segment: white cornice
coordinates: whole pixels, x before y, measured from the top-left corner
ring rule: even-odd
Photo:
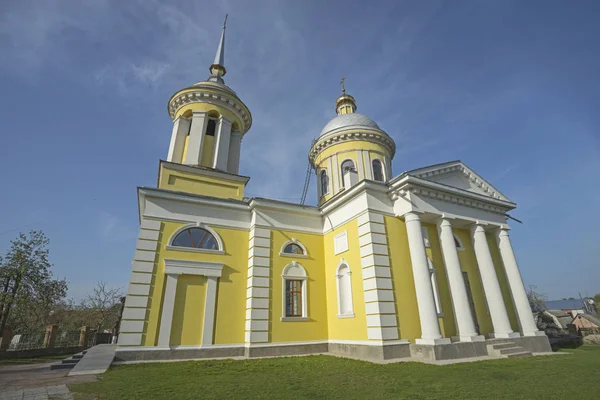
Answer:
[[[453,161],[455,162],[450,162],[417,169],[407,172],[411,175],[421,178],[426,179],[433,176],[441,175],[457,171],[461,172],[468,179],[487,194],[485,195],[501,200],[510,201],[508,198],[492,185],[460,161]]]
[[[353,132],[347,132],[346,130],[318,139],[316,143],[311,148],[309,154],[309,161],[314,164],[315,158],[325,149],[339,143],[349,141],[361,141],[374,142],[382,145],[387,148],[390,153],[390,157],[393,158],[396,148],[393,139],[386,134],[375,130],[370,130],[367,128],[361,128],[361,131]]]
[[[390,199],[395,200],[401,197],[405,197],[408,192],[427,197],[472,208],[476,208],[503,214],[508,211],[515,208],[517,205],[509,201],[502,200],[456,188],[409,175],[404,175],[392,184],[389,191]]]
[[[165,274],[174,275],[200,275],[210,277],[219,277],[222,275],[223,263],[207,262],[173,259],[164,259],[165,267]]]
[[[160,166],[164,166],[167,168],[185,172],[196,173],[196,174],[209,176],[215,178],[222,179],[239,182],[246,185],[250,179],[250,177],[240,175],[232,174],[227,172],[206,168],[202,168],[176,163],[169,162],[164,160],[160,160]]]
[[[173,120],[178,110],[184,105],[192,103],[208,103],[224,107],[236,115],[243,125],[240,129],[242,133],[246,133],[250,128],[252,124],[252,117],[246,105],[237,97],[235,101],[225,95],[214,93],[215,89],[217,92],[219,89],[211,86],[207,88],[195,87],[191,87],[181,90],[187,92],[175,94],[169,101],[168,106],[169,114]]]

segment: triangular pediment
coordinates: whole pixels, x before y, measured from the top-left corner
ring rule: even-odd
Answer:
[[[448,163],[438,164],[413,170],[408,172],[410,175],[460,189],[497,199],[505,201],[512,201],[483,178],[468,167],[462,161],[453,161]]]

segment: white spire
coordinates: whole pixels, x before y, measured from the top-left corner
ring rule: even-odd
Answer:
[[[209,68],[211,75],[207,80],[216,82],[223,83],[222,76],[226,75],[226,69],[224,65],[224,54],[225,34],[227,17],[227,13],[225,19],[223,26],[221,36],[213,64]]]
[[[219,65],[224,67],[224,45],[225,37],[226,23],[228,15],[226,14],[225,20],[223,25],[222,32],[220,40],[215,57],[213,64],[214,65]]]

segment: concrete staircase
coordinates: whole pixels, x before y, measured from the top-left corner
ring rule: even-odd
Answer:
[[[503,343],[491,344],[487,344],[488,355],[495,356],[505,358],[513,358],[528,357],[532,356],[531,351],[527,350],[522,347],[517,346],[514,342],[501,342]]]
[[[62,369],[72,369],[83,357],[86,352],[86,350],[83,351],[83,352],[75,354],[68,358],[63,359],[60,363],[56,363],[51,365],[50,368],[51,370]]]

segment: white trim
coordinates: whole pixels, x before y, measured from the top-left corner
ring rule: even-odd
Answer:
[[[207,253],[220,254],[224,254],[224,245],[222,240],[218,233],[213,229],[207,225],[198,221],[197,223],[186,224],[175,231],[173,235],[170,238],[166,247],[169,250],[176,250],[187,249],[184,251],[202,252]],[[177,235],[189,228],[200,228],[205,230],[212,234],[216,241],[218,246],[218,250],[206,249],[195,248],[191,248],[179,246],[174,246],[173,242]]]
[[[170,275],[181,275],[185,274],[194,275],[201,275],[209,277],[219,277],[221,276],[224,263],[185,260],[171,259],[164,259],[165,265],[165,269],[164,273]]]
[[[213,336],[215,317],[217,282],[218,277],[212,276],[207,276],[207,283],[204,313],[204,317],[201,341],[202,345],[213,345]]]
[[[165,250],[176,251],[186,252],[203,253],[221,255],[225,255],[226,253],[224,251],[220,250],[206,249],[200,248],[196,248],[177,246],[167,245]]]
[[[290,239],[292,240],[289,240],[282,245],[279,255],[284,257],[301,258],[309,258],[309,255],[307,250],[305,246],[298,240],[294,238]],[[285,248],[290,244],[295,244],[299,246],[302,250],[304,254],[286,253],[284,252]]]
[[[163,302],[158,339],[158,346],[163,347],[168,347],[170,344],[170,340],[172,324],[174,309],[178,276],[178,275],[166,275],[166,282],[164,295],[162,301]]]
[[[348,240],[347,231],[344,231],[334,236],[334,255],[337,255],[345,252],[349,250],[349,245]]]
[[[352,274],[351,269],[347,261],[342,258],[338,264],[336,270],[336,279],[337,301],[337,318],[352,318],[355,316],[354,311],[353,301],[352,280]],[[340,275],[339,272],[343,265],[348,269],[347,275],[349,280],[349,286],[348,290],[349,300],[350,311],[342,314],[341,305],[340,280],[343,276]]]
[[[284,267],[282,274],[282,312],[281,321],[300,321],[305,319],[308,320],[307,295],[307,285],[308,277],[304,268],[304,267],[295,261],[293,261]],[[302,317],[288,317],[286,314],[286,280],[300,280],[302,283]],[[300,275],[292,275],[288,274],[288,270],[292,268],[300,268]]]
[[[298,322],[309,321],[309,318],[307,317],[282,317],[279,319],[283,322]],[[304,286],[304,281],[303,283],[303,288]]]

